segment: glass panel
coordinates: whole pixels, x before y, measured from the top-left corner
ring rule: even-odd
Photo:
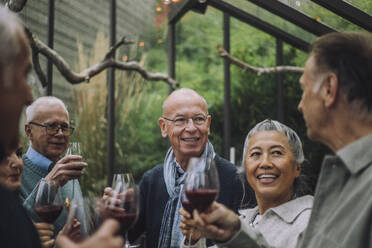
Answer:
[[[283,3],[288,5],[298,10],[303,12],[313,18],[326,24],[339,31],[364,30],[356,25],[346,20],[332,12],[313,2],[309,0],[278,0]],[[371,14],[372,12],[372,1],[368,0],[349,0],[348,3],[352,4],[357,7],[358,7],[365,12]]]
[[[255,16],[264,21],[267,22],[276,27],[310,43],[316,38],[316,36],[299,27],[284,19],[275,15],[268,11],[246,0],[227,0],[225,1],[241,9],[250,14]]]

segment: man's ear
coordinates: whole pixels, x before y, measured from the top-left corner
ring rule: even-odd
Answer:
[[[332,107],[335,103],[337,99],[339,88],[339,83],[337,75],[334,73],[329,73],[326,79],[325,80],[324,85],[322,91],[325,107],[330,108],[328,107]]]
[[[159,126],[161,130],[162,137],[165,138],[168,136],[167,131],[167,126],[165,121],[161,116],[158,120]]]
[[[27,137],[31,140],[32,136],[31,127],[29,124],[25,124],[25,132]]]
[[[208,115],[207,118],[208,131],[208,135],[210,135],[210,129],[211,119],[211,115]]]

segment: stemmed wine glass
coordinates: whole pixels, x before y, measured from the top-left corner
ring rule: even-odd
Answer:
[[[121,227],[120,231],[125,235],[125,243],[124,247],[127,248],[131,247],[129,242],[127,233],[130,228],[135,224],[138,214],[139,210],[139,190],[134,181],[132,174],[127,173],[125,174],[115,174],[114,179],[112,185],[113,193],[112,197],[108,201],[106,209],[102,217],[104,219],[109,217],[117,219],[120,223]]]
[[[59,187],[54,186],[49,184],[45,181],[41,180],[39,184],[34,204],[34,209],[35,213],[39,216],[41,220],[50,224],[53,224],[60,214],[62,210],[63,206],[63,200],[60,192]]]
[[[81,156],[81,146],[79,142],[71,142],[66,152],[66,156],[69,155],[77,155]],[[72,182],[72,199],[74,198],[75,194],[75,189],[74,191],[75,185],[76,182],[77,184],[77,179],[73,179]],[[70,203],[70,202],[67,196],[66,199],[66,204]]]
[[[188,165],[187,174],[184,185],[185,194],[194,209],[196,209],[200,212],[205,212],[208,208],[217,197],[219,192],[219,180],[217,168],[216,168],[214,159],[210,158],[205,159],[199,158],[191,158]]]

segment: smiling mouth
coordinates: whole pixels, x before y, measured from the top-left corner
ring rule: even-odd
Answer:
[[[267,184],[273,183],[279,176],[278,175],[270,174],[260,174],[262,175],[258,175],[257,178],[258,179],[260,183]]]
[[[190,143],[199,141],[201,139],[199,138],[181,138],[182,141],[186,142],[190,142]]]

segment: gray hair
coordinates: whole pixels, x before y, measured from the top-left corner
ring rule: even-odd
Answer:
[[[6,78],[12,68],[14,61],[16,57],[21,51],[21,47],[20,40],[21,36],[24,32],[23,27],[19,18],[2,5],[0,5],[0,56],[0,80],[4,80],[5,86],[10,87],[10,81]]]
[[[295,131],[289,127],[279,122],[274,120],[267,119],[255,125],[249,132],[245,140],[244,147],[242,162],[242,165],[245,171],[246,152],[250,138],[255,134],[262,131],[277,131],[282,132],[287,136],[289,145],[294,156],[295,162],[302,168],[305,161],[304,154],[301,141],[299,137]],[[295,179],[293,187],[293,198],[308,194],[314,194],[310,186],[308,181],[310,180],[306,174],[305,176],[302,169],[299,177]]]
[[[277,131],[282,132],[287,136],[289,145],[290,145],[295,160],[297,164],[301,165],[304,161],[304,154],[302,146],[302,143],[299,137],[296,132],[287,126],[279,122],[274,120],[267,119],[255,125],[249,132],[245,140],[244,147],[242,163],[243,167],[245,164],[246,150],[250,139],[253,135],[261,131]]]
[[[35,113],[39,105],[44,104],[56,104],[60,105],[66,112],[68,116],[69,114],[65,105],[63,102],[63,101],[56,97],[52,96],[44,96],[37,99],[30,105],[26,108],[26,119],[27,123],[28,123],[34,119]]]

